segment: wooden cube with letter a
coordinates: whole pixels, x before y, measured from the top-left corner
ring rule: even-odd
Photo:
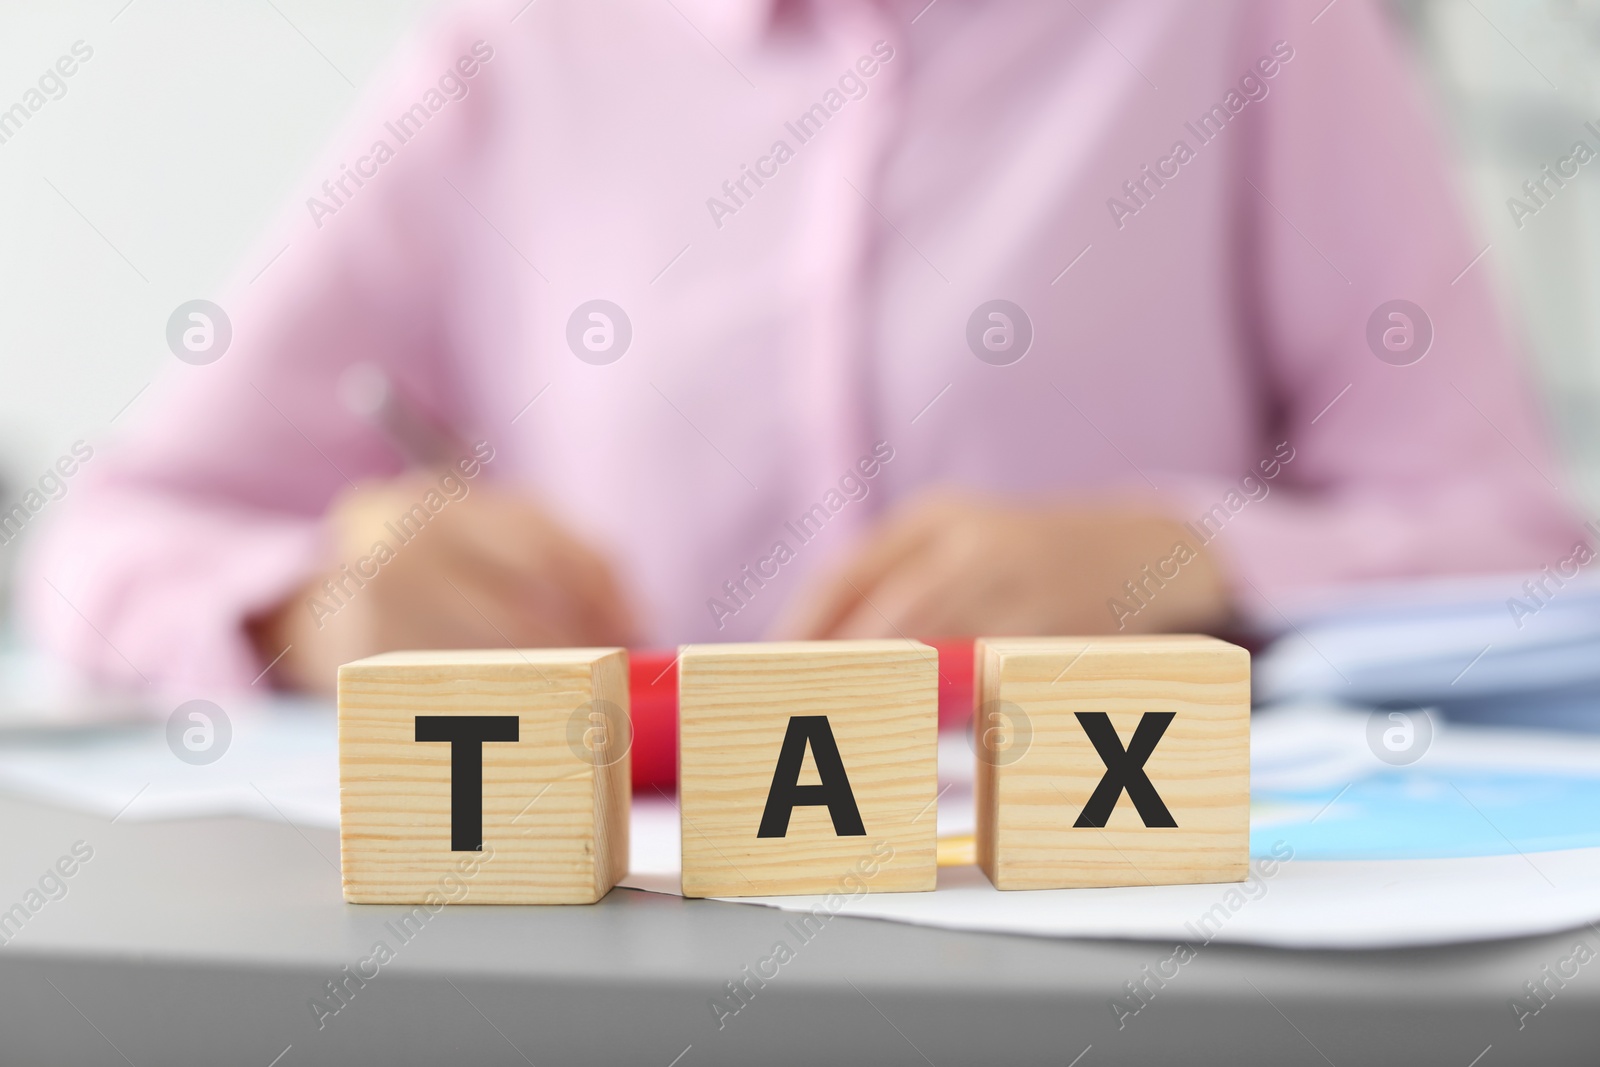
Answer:
[[[979,864],[997,888],[1005,890],[1239,881],[1246,877],[1248,860],[1250,663],[1247,650],[1207,636],[1172,635],[1074,638],[987,638],[975,645],[977,854]]]
[[[936,882],[937,652],[919,641],[885,640],[699,645],[683,647],[679,670],[679,784],[682,830],[682,890],[690,897],[851,893],[932,890]]]
[[[597,902],[627,872],[630,795],[628,665],[623,649],[395,652],[344,664],[338,674],[341,846],[345,900],[356,903],[556,904]]]

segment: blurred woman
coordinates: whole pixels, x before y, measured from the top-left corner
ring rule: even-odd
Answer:
[[[337,663],[387,648],[1217,628],[1233,618],[1276,618],[1306,592],[1354,580],[1538,566],[1570,550],[1578,528],[1546,476],[1551,462],[1410,70],[1371,3],[982,0],[714,0],[514,3],[454,8],[419,36],[348,126],[223,304],[232,341],[177,367],[120,447],[95,461],[30,565],[26,612],[46,643],[99,676],[214,689],[248,685],[269,666],[279,684],[326,690]]]

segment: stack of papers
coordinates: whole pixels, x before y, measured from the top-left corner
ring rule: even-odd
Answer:
[[[1369,590],[1338,603],[1296,613],[1287,632],[1255,661],[1254,694],[1258,705],[1320,698],[1349,704],[1429,706],[1458,721],[1513,724],[1593,731],[1600,730],[1600,581],[1581,573],[1571,579],[1541,574],[1415,583]]]

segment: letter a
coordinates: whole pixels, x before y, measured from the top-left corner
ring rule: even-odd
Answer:
[[[789,720],[758,833],[758,838],[785,838],[792,811],[795,806],[828,806],[836,836],[865,836],[866,832],[827,716],[792,716]],[[798,782],[808,742],[822,783],[802,786]]]

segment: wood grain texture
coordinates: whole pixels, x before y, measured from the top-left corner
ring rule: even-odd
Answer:
[[[937,653],[919,642],[889,640],[684,646],[679,667],[680,764],[679,769],[684,895],[690,897],[858,893],[862,882],[870,892],[933,890],[935,884],[937,681]],[[826,806],[795,806],[784,838],[757,836],[791,716],[827,716],[862,820],[865,836],[838,836]],[[809,749],[800,784],[820,781]]]
[[[1247,650],[1210,637],[1170,635],[1132,637],[982,639],[975,646],[977,852],[979,865],[998,889],[1021,889],[1126,886],[1237,881],[1246,878],[1248,861],[1250,664]],[[1107,769],[1075,713],[1105,713],[1126,749],[1146,712],[1174,714],[1143,768],[1177,826],[1146,826],[1127,793],[1122,793],[1103,828],[1074,826]]]
[[[627,655],[623,649],[400,652],[377,656],[341,666],[338,681],[342,864],[345,900],[357,903],[424,903],[430,899],[477,904],[593,903],[605,895],[627,871],[630,788],[628,730],[590,730],[594,701],[608,701],[625,725],[629,709]],[[451,744],[415,741],[416,716],[516,715],[519,741],[483,743],[483,852],[451,851]]]

